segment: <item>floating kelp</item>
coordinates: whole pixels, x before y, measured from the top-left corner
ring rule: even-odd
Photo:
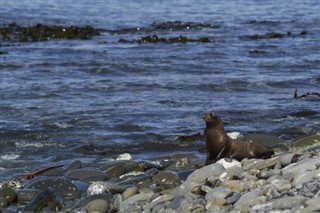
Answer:
[[[138,33],[145,32],[143,33],[148,33],[156,31],[178,31],[195,29],[214,28],[219,28],[220,26],[218,25],[206,23],[189,22],[175,21],[171,21],[167,22],[163,22],[159,23],[157,22],[153,22],[150,26],[144,27],[137,27],[125,28],[113,30],[104,30],[107,32],[115,34],[123,34]]]
[[[151,25],[154,29],[169,30],[173,31],[180,30],[198,29],[201,28],[217,28],[220,26],[207,23],[188,22],[174,21],[171,21],[167,22],[163,22],[159,23],[155,22]]]
[[[0,40],[11,41],[29,42],[30,41],[46,41],[52,39],[89,39],[94,36],[99,35],[101,30],[95,29],[91,26],[77,27],[79,26],[59,26],[55,25],[51,26],[48,25],[38,24],[34,26],[26,27],[20,26],[14,23],[5,26],[0,28]]]
[[[192,39],[184,36],[180,36],[176,37],[166,38],[160,37],[156,35],[148,35],[150,36],[141,37],[135,40],[131,40],[123,39],[124,38],[119,39],[119,42],[124,43],[141,43],[139,44],[146,43],[161,43],[159,42],[166,43],[179,43],[196,42],[200,42],[205,43],[210,42],[209,38],[207,37],[201,37],[197,39]]]
[[[271,32],[264,34],[257,34],[245,36],[240,37],[240,38],[245,39],[253,40],[266,39],[279,39],[289,37],[295,38],[293,37],[303,36],[307,34],[307,31],[302,31],[298,34],[294,34],[290,32],[284,33]]]

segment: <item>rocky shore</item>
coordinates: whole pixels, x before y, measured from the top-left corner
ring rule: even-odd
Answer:
[[[75,161],[71,164],[51,169],[41,174],[25,176],[1,181],[0,190],[0,208],[2,213],[17,212],[70,212],[74,213],[97,212],[198,212],[297,212],[305,213],[320,212],[320,151],[319,146],[320,136],[316,135],[301,139],[291,144],[288,151],[279,151],[271,158],[266,160],[258,159],[245,159],[240,162],[230,159],[223,159],[211,165],[204,166],[205,159],[200,158],[191,154],[178,154],[143,160],[133,160],[130,154],[124,154],[112,161],[102,162],[98,165],[86,165],[80,161]]]

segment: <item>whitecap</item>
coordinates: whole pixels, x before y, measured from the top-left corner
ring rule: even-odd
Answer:
[[[19,158],[21,156],[17,154],[5,154],[1,156],[1,159],[4,160],[15,160]]]

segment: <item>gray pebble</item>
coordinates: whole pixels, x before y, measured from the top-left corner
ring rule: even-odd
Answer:
[[[304,203],[307,199],[307,198],[300,196],[296,196],[294,197],[288,197],[280,198],[272,202],[273,207],[276,209],[290,209]]]
[[[225,198],[231,194],[232,194],[232,193],[231,189],[220,186],[218,187],[216,187],[210,190],[205,196],[205,200],[210,201],[208,200],[213,200],[219,198]]]

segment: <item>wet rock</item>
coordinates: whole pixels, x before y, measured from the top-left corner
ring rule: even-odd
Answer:
[[[283,140],[277,137],[269,135],[261,134],[247,134],[249,135],[245,135],[242,139],[242,141],[253,142],[260,144],[262,144],[268,146],[274,146],[280,144],[284,142]]]
[[[106,175],[111,179],[119,179],[120,176],[126,173],[126,169],[124,165],[115,165],[109,168],[105,171]]]
[[[203,137],[203,136],[199,131],[198,133],[190,135],[182,135],[177,137],[178,140],[182,141],[186,141],[190,142],[188,141],[193,141]]]
[[[8,187],[3,187],[5,188],[1,188],[0,191],[0,197],[2,197],[6,198],[6,200],[10,203],[16,202],[17,198],[17,194],[16,193],[13,189]]]
[[[116,184],[115,184],[111,182],[107,182],[97,181],[98,182],[94,182],[88,187],[87,194],[90,195],[100,194],[109,192],[112,193],[120,193],[124,192],[125,188]]]
[[[153,168],[157,168],[161,169],[158,166],[158,165],[152,163],[147,161],[140,161],[136,162],[132,163],[134,164],[127,165],[125,168],[127,173],[128,172],[136,171],[139,172],[145,172],[145,171]]]
[[[310,136],[299,139],[289,144],[290,149],[296,152],[301,152],[306,149],[313,147],[318,146],[320,145],[320,135],[312,135],[314,136]]]
[[[36,26],[25,27],[14,24],[11,24],[0,28],[0,32],[2,35],[2,39],[8,41],[18,41],[22,42],[37,41],[46,41],[52,39],[89,39],[95,36],[100,34],[100,30],[94,28],[90,26],[81,27],[75,26],[55,26],[57,25],[52,26],[40,24],[34,25]]]
[[[9,203],[6,197],[1,197],[0,195],[0,211],[4,208],[10,205],[9,204]]]
[[[65,169],[65,171],[69,171],[82,168],[82,162],[78,160],[73,162]]]
[[[181,181],[185,181],[189,175],[195,171],[195,169],[190,169],[182,171],[181,171],[177,173],[179,177],[179,178]]]
[[[54,189],[50,188],[48,189],[47,189],[42,192],[28,204],[27,204],[23,210],[25,212],[29,211],[32,212],[41,212],[44,208],[48,208],[52,211],[58,211],[62,209],[64,202],[62,197],[58,191]]]
[[[83,179],[96,176],[103,176],[103,175],[107,176],[106,174],[101,171],[92,169],[88,169],[84,168],[82,169],[78,169],[72,170],[67,172],[65,176],[70,179],[77,180]]]
[[[52,178],[44,179],[40,178],[34,180],[28,185],[24,188],[29,189],[37,189],[44,190],[50,188],[50,187],[55,189],[65,198],[63,199],[70,200],[80,198],[80,192],[75,184],[70,181],[70,180],[63,178]]]
[[[17,195],[17,200],[19,204],[25,204],[31,201],[32,200],[38,195],[42,192],[42,190],[34,189],[21,189],[16,191]]]

